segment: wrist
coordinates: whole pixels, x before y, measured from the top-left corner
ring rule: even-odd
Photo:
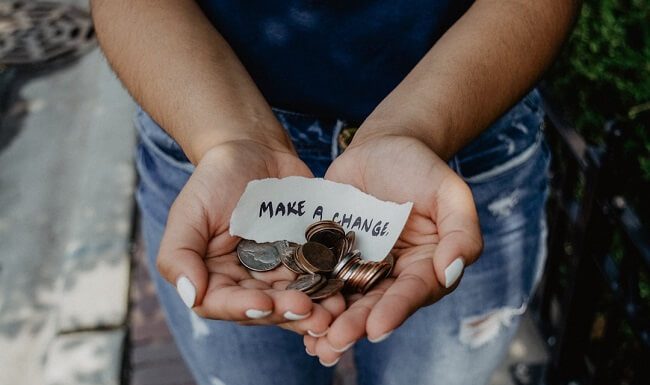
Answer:
[[[291,141],[286,132],[278,122],[278,127],[257,128],[251,127],[233,128],[226,130],[218,129],[220,130],[211,129],[193,133],[192,138],[186,142],[186,146],[181,145],[190,161],[194,164],[198,164],[208,152],[225,144],[242,143],[261,146],[268,150],[287,153],[295,153]]]
[[[370,141],[384,137],[401,137],[414,139],[424,144],[437,155],[441,158],[447,160],[452,157],[458,148],[454,145],[448,129],[448,124],[443,122],[427,122],[426,124],[418,122],[413,119],[386,119],[370,116],[360,127],[357,131],[349,147],[356,147]]]

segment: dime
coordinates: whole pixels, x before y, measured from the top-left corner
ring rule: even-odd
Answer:
[[[278,250],[273,243],[258,243],[250,240],[242,239],[237,248],[237,255],[241,263],[250,270],[263,272],[265,271],[269,271],[275,268],[281,263],[281,259]]]
[[[295,253],[299,245],[291,243],[287,241],[278,241],[274,243],[274,244],[278,251],[282,264],[288,269],[295,273],[299,274],[303,274],[305,273],[295,261]]]
[[[332,272],[332,276],[338,277],[344,268],[345,267],[350,263],[352,259],[360,257],[360,253],[357,249],[353,251],[348,253],[342,258],[338,261],[336,266],[335,267]]]
[[[333,253],[325,246],[319,243],[313,242],[307,242],[299,248],[301,256],[301,262],[304,262],[308,267],[308,271],[325,272],[331,272],[336,264],[337,261]]]
[[[339,292],[343,288],[344,284],[343,280],[337,279],[328,279],[325,285],[316,291],[309,295],[312,300],[320,300],[331,296]]]
[[[322,279],[315,285],[308,289],[304,291],[305,294],[310,295],[315,292],[322,288],[322,287],[326,285],[327,281],[327,279],[326,277],[321,275],[321,277]]]
[[[312,289],[318,285],[325,278],[318,274],[304,274],[299,276],[298,276],[296,280],[292,282],[287,286],[286,290],[298,290],[304,292],[308,291]]]

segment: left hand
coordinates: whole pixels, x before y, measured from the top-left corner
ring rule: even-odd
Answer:
[[[329,180],[352,185],[380,199],[402,203],[408,201],[414,202],[410,216],[393,250],[396,262],[392,277],[385,280],[363,296],[358,294],[348,298],[348,307],[332,324],[326,336],[320,337],[304,336],[307,351],[319,356],[320,362],[327,366],[334,365],[346,349],[365,336],[376,342],[399,326],[419,308],[434,303],[456,287],[464,267],[474,262],[482,252],[482,241],[477,213],[470,189],[458,175],[428,147],[420,141],[411,137],[386,135],[368,139],[357,145],[353,144],[332,163],[325,176]]]

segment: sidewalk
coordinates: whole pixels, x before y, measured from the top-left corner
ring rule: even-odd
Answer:
[[[0,305],[0,384],[41,385],[67,384],[120,384],[126,329],[131,235],[135,174],[132,163],[135,138],[131,121],[134,111],[133,103],[112,74],[97,48],[73,64],[50,74],[29,80],[21,89],[20,98],[2,130],[12,134],[1,136],[0,159]],[[68,1],[82,5],[86,1]]]

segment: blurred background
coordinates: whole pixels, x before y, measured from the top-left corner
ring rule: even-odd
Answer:
[[[86,0],[70,0],[53,2],[0,0],[0,384],[56,384],[185,385],[194,384],[170,337],[144,265],[133,195],[136,178],[133,161],[136,138],[132,122],[135,106],[108,67],[97,47]],[[650,0],[585,0],[574,30],[557,61],[540,84],[547,112],[546,134],[553,151],[552,192],[548,208],[549,233],[547,266],[542,282],[506,358],[492,379],[492,384],[650,384],[650,112]],[[348,355],[337,368],[337,385],[355,385],[353,363]]]

